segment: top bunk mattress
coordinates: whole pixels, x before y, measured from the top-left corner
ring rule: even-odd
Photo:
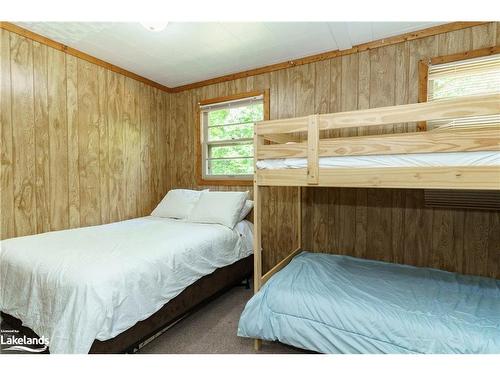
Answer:
[[[273,276],[247,304],[241,317],[238,330],[238,336],[275,340],[298,347],[325,353],[500,353],[500,280],[461,275],[429,268],[422,268],[336,255],[303,252],[297,256],[282,270]]]
[[[378,155],[343,156],[327,157],[319,157],[319,164],[320,168],[365,168],[388,167],[422,167],[487,166],[500,166],[500,152],[496,151],[477,151],[473,152],[428,153],[410,154]],[[259,160],[257,163],[257,169],[288,169],[307,168],[307,158],[288,158],[284,159],[275,159]]]

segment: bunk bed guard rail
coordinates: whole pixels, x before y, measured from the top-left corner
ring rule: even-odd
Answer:
[[[333,178],[345,175],[346,171],[320,169],[319,158],[330,156],[379,155],[480,151],[500,151],[500,124],[489,124],[485,126],[464,127],[437,129],[433,131],[350,137],[320,139],[320,131],[379,126],[437,120],[451,120],[457,118],[500,114],[500,94],[489,94],[422,103],[377,108],[327,114],[317,114],[295,118],[264,121],[257,124],[255,131],[256,138],[255,147],[256,160],[288,158],[307,158],[307,170],[272,171],[256,169],[256,184],[261,185],[304,186],[311,185],[365,187],[400,187],[439,188],[500,189],[500,169],[493,167],[467,167],[461,168],[472,180],[467,182],[466,177],[457,180],[456,186],[446,186],[458,176],[446,176],[455,173],[448,168],[431,167],[413,168],[387,168],[383,173],[393,177],[386,177],[387,185],[383,181],[378,181],[376,177],[381,171],[376,168],[350,171],[349,183],[344,184],[342,178],[337,178],[337,185]],[[412,184],[411,180],[416,178],[420,179],[419,186]],[[320,172],[325,174],[323,184],[320,179]],[[439,181],[433,182],[432,175]]]

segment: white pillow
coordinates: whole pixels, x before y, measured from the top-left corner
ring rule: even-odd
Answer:
[[[251,200],[246,200],[244,205],[240,213],[238,221],[239,222],[245,219],[252,209],[254,205],[254,202]]]
[[[168,218],[185,219],[189,216],[194,206],[199,199],[201,191],[182,189],[175,189],[169,191],[166,195],[153,211],[150,216],[154,216]]]
[[[232,229],[238,221],[239,217],[248,195],[248,192],[206,192],[204,191],[193,209],[188,219],[191,222],[220,224],[224,225]]]

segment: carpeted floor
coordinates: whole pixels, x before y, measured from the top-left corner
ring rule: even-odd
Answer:
[[[301,350],[275,342],[263,342],[261,351],[255,352],[253,348],[253,340],[239,337],[236,334],[239,317],[246,303],[252,295],[252,291],[241,287],[235,287],[186,318],[140,349],[137,353],[142,354],[236,354],[272,353],[277,354],[291,354],[296,353],[301,354],[306,353]]]

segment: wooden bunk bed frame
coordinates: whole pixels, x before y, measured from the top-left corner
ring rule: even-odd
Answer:
[[[255,164],[254,171],[254,290],[255,294],[269,278],[288,264],[301,250],[301,187],[403,188],[500,190],[500,168],[496,166],[429,167],[336,168],[320,168],[319,158],[328,156],[377,155],[485,151],[500,151],[500,124],[493,124],[483,127],[458,128],[448,127],[422,132],[321,139],[321,131],[386,125],[450,119],[475,116],[500,114],[500,93],[423,103],[394,106],[327,114],[317,114],[301,117],[260,122],[255,126],[254,137]],[[262,274],[261,221],[260,215],[262,203],[259,190],[266,186],[298,186],[298,247],[266,273]],[[291,158],[307,158],[307,167],[294,169],[258,169],[256,165],[259,160]],[[261,340],[255,339],[255,350],[260,349]]]

